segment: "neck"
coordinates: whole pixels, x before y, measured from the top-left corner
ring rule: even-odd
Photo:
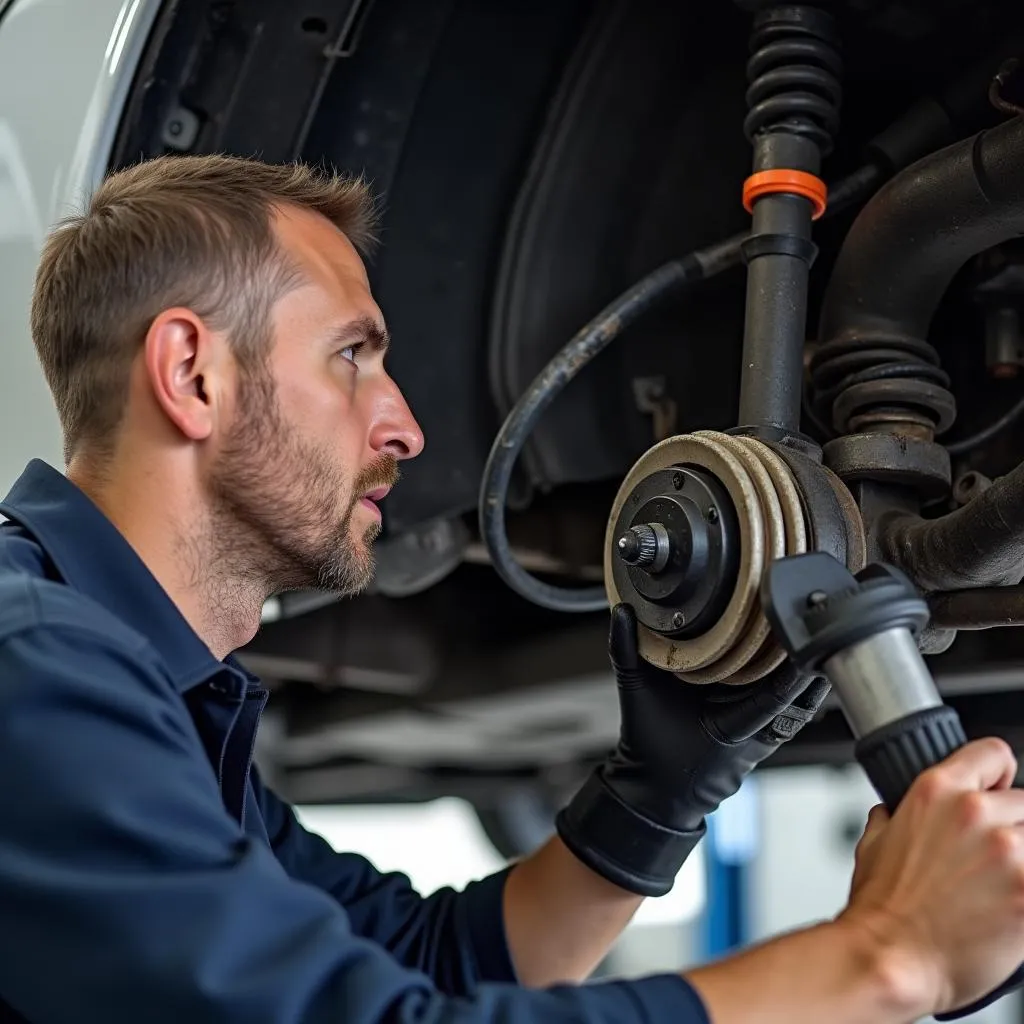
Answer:
[[[263,604],[268,595],[266,577],[253,568],[262,564],[254,551],[250,560],[238,543],[237,528],[233,532],[232,554],[228,556],[218,538],[232,535],[224,532],[228,525],[216,523],[202,495],[188,487],[167,487],[167,475],[142,470],[134,472],[117,470],[99,475],[73,463],[66,475],[98,506],[131,546],[195,632],[219,660],[251,641],[259,626]]]

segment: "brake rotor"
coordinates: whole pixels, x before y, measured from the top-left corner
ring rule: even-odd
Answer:
[[[754,438],[704,431],[665,439],[644,454],[626,476],[611,509],[605,548],[605,580],[611,606],[623,599],[615,580],[616,534],[621,530],[626,504],[642,482],[655,472],[677,468],[691,468],[711,473],[724,488],[734,506],[739,540],[738,568],[731,596],[717,621],[702,634],[685,638],[666,636],[638,622],[638,639],[641,656],[651,663],[672,672],[689,683],[727,682],[736,686],[763,677],[785,659],[785,653],[774,641],[758,597],[762,577],[769,560],[807,551],[807,532],[799,492],[788,467],[770,448]]]
[[[696,435],[706,437],[732,450],[753,478],[761,502],[766,528],[766,548],[768,561],[807,551],[808,537],[799,492],[787,466],[772,450],[756,439],[750,437],[700,432]],[[769,624],[760,609],[759,594],[761,579],[759,575],[752,585],[754,597],[753,614],[741,641],[717,662],[705,669],[687,673],[683,678],[690,682],[709,683],[728,680],[731,684],[740,685],[762,678],[785,660],[786,653],[774,640]]]

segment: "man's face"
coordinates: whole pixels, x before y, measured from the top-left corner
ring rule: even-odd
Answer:
[[[384,369],[385,328],[382,315],[372,297],[362,262],[350,242],[323,217],[291,209],[277,216],[278,239],[304,276],[303,282],[276,303],[272,316],[273,345],[267,368],[240,368],[234,419],[211,467],[210,482],[216,521],[236,535],[217,538],[217,545],[239,570],[245,565],[265,579],[268,593],[309,587],[352,595],[366,586],[373,575],[372,543],[381,530],[381,515],[377,503],[397,480],[399,461],[420,454],[424,438],[401,393]]]

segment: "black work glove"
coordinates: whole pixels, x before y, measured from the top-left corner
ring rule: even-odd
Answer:
[[[630,605],[620,604],[611,611],[609,654],[617,678],[621,715],[620,743],[555,819],[558,834],[571,851],[593,870],[623,888],[641,895],[656,896],[669,892],[684,861],[706,832],[705,817],[738,790],[746,775],[784,742],[794,736],[817,712],[831,688],[825,679],[801,674],[787,661],[763,680],[745,686],[687,684],[670,673],[649,665],[638,654],[635,612]]]

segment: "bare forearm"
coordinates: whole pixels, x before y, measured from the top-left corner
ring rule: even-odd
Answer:
[[[923,978],[897,950],[880,945],[876,933],[845,917],[786,935],[713,964],[683,973],[703,999],[713,1024],[843,1024],[910,1024],[930,1012],[923,995],[934,987],[934,979]],[[642,899],[611,884],[580,863],[556,837],[510,872],[504,899],[505,924],[512,957],[521,983],[529,988],[580,982],[590,975],[637,911]]]
[[[521,983],[528,987],[541,987],[564,982],[576,983],[585,980],[599,964],[635,913],[643,899],[612,884],[585,867],[556,836],[534,854],[517,864],[510,874],[505,888],[504,905],[505,926],[514,965]]]
[[[921,1005],[925,979],[915,977],[912,970],[892,952],[880,950],[865,934],[839,920],[791,933],[722,961],[684,973],[704,1001],[713,1024],[858,1024],[909,1024],[927,1014],[929,1007]]]

